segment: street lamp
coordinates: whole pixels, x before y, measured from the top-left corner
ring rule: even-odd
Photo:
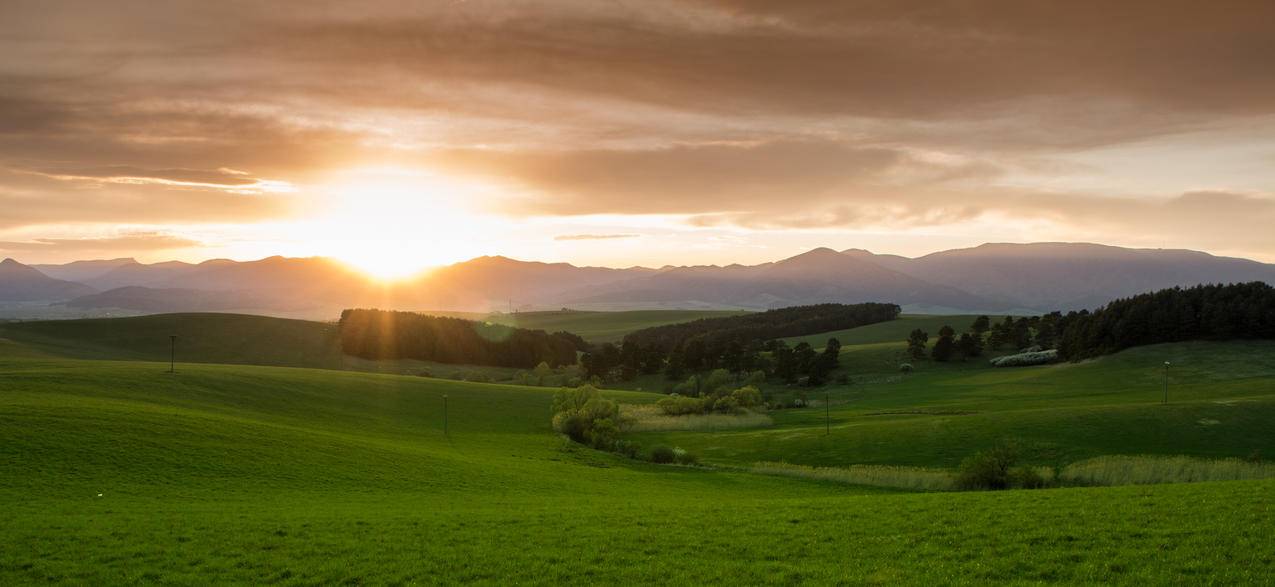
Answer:
[[[1165,371],[1164,394],[1164,398],[1163,403],[1167,404],[1168,399],[1169,379],[1169,369],[1171,365],[1170,361],[1165,361],[1164,364]]]

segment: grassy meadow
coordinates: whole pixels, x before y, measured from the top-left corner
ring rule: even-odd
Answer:
[[[1275,455],[1275,343],[1192,343],[1144,347],[1086,363],[995,370],[984,363],[920,364],[910,376],[896,373],[901,343],[876,335],[842,349],[851,384],[827,387],[832,405],[784,410],[732,426],[717,421],[674,426],[643,408],[659,395],[632,391],[603,391],[647,418],[648,428],[627,434],[648,449],[661,443],[698,453],[703,467],[655,465],[567,443],[550,429],[551,389],[293,366],[179,363],[170,375],[166,361],[131,359],[108,352],[166,350],[168,324],[131,334],[114,323],[97,328],[97,338],[32,328],[9,324],[0,336],[0,572],[0,584],[239,583],[318,584],[839,583],[1270,583],[1275,574],[1275,480],[1247,465],[1251,454]],[[1030,464],[1105,477],[1104,484],[1200,468],[1178,455],[1229,460],[1194,480],[1235,478],[1222,466],[1249,472],[1253,480],[980,492],[935,491],[931,485],[967,455],[1008,439],[1019,444]],[[1164,360],[1173,360],[1170,404],[1161,406]],[[1156,466],[1119,460],[1120,455],[1168,457]],[[249,349],[219,349],[227,357],[252,355]],[[929,481],[901,487],[898,478]]]

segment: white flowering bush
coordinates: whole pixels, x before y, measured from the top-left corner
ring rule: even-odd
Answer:
[[[1058,351],[1054,349],[1039,351],[1027,352],[999,357],[990,360],[991,365],[998,367],[1016,367],[1048,364],[1058,360]]]

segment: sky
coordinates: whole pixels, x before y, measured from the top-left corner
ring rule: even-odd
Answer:
[[[35,263],[132,256],[145,261],[326,255],[387,276],[487,254],[605,266],[748,263],[774,260],[821,245],[912,256],[987,242],[1080,241],[1153,248],[1188,248],[1275,262],[1275,3],[1264,0],[1182,1],[700,0],[252,2],[6,0],[0,3],[0,255]]]

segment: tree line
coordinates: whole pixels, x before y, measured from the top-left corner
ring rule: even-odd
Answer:
[[[544,331],[486,324],[452,317],[432,316],[409,312],[368,309],[347,309],[340,315],[339,330],[342,349],[346,354],[367,359],[415,359],[447,363],[532,368],[543,362],[552,367],[576,364],[578,347],[583,342],[578,336],[563,332],[549,334]]]
[[[720,369],[733,373],[763,371],[767,376],[776,375],[787,381],[820,385],[836,365],[836,353],[841,344],[833,339],[829,346],[835,347],[832,352],[817,353],[808,343],[800,343],[792,348],[778,339],[856,327],[896,319],[901,309],[895,304],[866,303],[853,305],[825,304],[792,307],[739,316],[706,319],[639,330],[627,335],[620,345],[605,344],[595,347],[580,358],[585,377],[604,380],[630,379],[640,374],[664,373],[669,380],[679,381],[695,373]]]
[[[1079,360],[1116,352],[1134,346],[1192,340],[1209,340],[1275,338],[1275,289],[1262,281],[1227,285],[1203,285],[1187,288],[1172,288],[1116,300],[1097,310],[1052,315],[1059,354],[1069,360]]]
[[[995,323],[986,316],[980,316],[959,337],[951,326],[943,326],[932,348],[927,351],[930,335],[919,329],[913,330],[908,339],[908,354],[915,359],[929,357],[937,361],[981,356],[985,348],[995,350],[1006,348],[1021,351],[1047,349],[1056,349],[1060,358],[1073,361],[1110,354],[1135,346],[1193,340],[1275,338],[1275,289],[1262,281],[1224,285],[1201,285],[1187,288],[1175,287],[1115,300],[1098,309],[1016,318],[1009,316]]]

